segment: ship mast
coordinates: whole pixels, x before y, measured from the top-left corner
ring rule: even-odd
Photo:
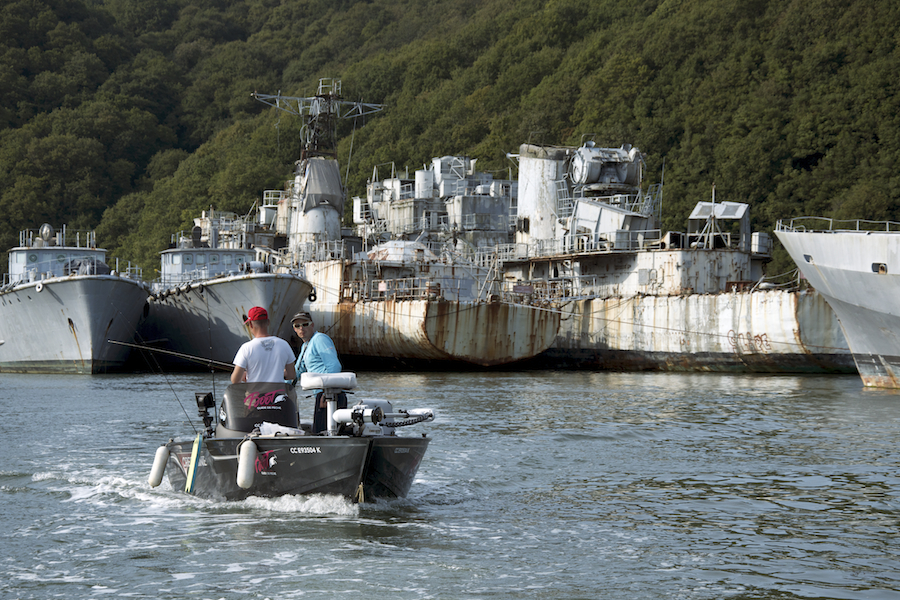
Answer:
[[[287,235],[289,249],[296,263],[302,262],[304,256],[318,256],[318,244],[342,241],[341,231],[344,212],[344,185],[341,180],[337,159],[336,140],[336,128],[339,120],[369,115],[384,109],[382,104],[344,101],[341,97],[341,81],[336,79],[324,78],[319,80],[318,93],[313,97],[297,97],[252,93],[252,98],[302,119],[300,156],[296,163],[293,180],[286,183],[284,195],[279,194],[277,220],[284,224],[277,227]]]
[[[380,104],[346,101],[341,98],[341,80],[332,78],[321,78],[316,95],[311,97],[298,97],[264,94],[253,92],[251,96],[261,102],[304,119],[301,134],[302,146],[300,160],[314,156],[322,156],[336,159],[336,128],[338,120],[365,116],[382,110],[384,105]]]

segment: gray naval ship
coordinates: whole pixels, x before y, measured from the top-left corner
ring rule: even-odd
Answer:
[[[900,287],[898,258],[900,254],[900,222],[842,221],[820,217],[801,217],[778,222],[775,233],[812,287],[822,295],[836,314],[847,340],[863,384],[868,387],[900,388],[900,318],[896,311],[896,295]]]
[[[108,339],[131,339],[150,291],[137,272],[120,273],[106,264],[106,251],[96,247],[94,232],[79,232],[70,236],[64,227],[58,233],[47,223],[36,232],[29,230],[20,232],[19,245],[9,251],[9,270],[0,289],[0,372],[29,373],[66,373],[89,374],[109,372],[124,368],[130,350],[126,347],[109,343]]]
[[[145,358],[134,362],[135,367],[194,370],[206,365],[229,369],[239,346],[252,337],[245,323],[249,309],[255,306],[266,307],[270,321],[270,333],[289,339],[293,332],[290,317],[300,310],[312,291],[312,286],[305,278],[289,272],[274,273],[266,259],[272,241],[271,222],[262,209],[256,219],[248,219],[229,212],[209,210],[193,220],[195,224],[190,233],[180,232],[174,236],[170,248],[161,253],[161,276],[153,282],[136,338],[140,345],[152,347],[152,352],[142,352]]]

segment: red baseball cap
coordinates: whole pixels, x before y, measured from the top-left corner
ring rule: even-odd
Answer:
[[[268,315],[266,309],[259,307],[253,307],[248,311],[248,316],[244,323],[246,324],[252,321],[268,320]]]

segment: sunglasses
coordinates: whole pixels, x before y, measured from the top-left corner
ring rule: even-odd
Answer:
[[[312,324],[311,322],[303,322],[301,323],[294,323],[293,326],[295,328],[306,327]]]

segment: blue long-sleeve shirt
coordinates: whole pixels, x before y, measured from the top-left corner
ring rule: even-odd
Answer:
[[[342,369],[334,344],[330,337],[320,332],[316,332],[308,342],[304,343],[295,364],[297,378],[302,372],[317,373],[340,373]]]

